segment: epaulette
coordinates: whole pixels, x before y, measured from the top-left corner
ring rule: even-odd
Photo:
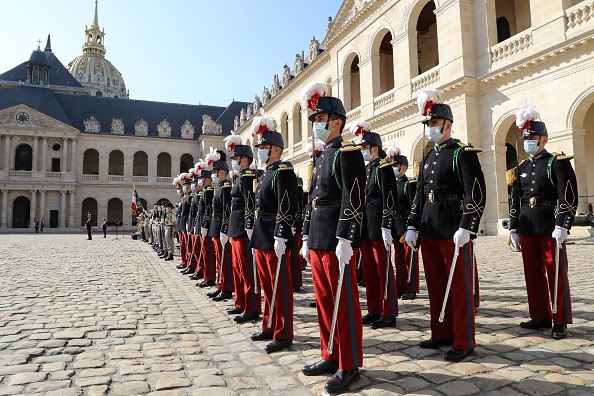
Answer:
[[[291,165],[283,163],[282,162],[279,166],[278,170],[291,170],[295,169]]]
[[[517,180],[516,171],[517,168],[527,160],[522,160],[517,166],[511,169],[506,172],[506,181],[507,185],[511,185],[512,184]]]
[[[464,151],[475,152],[482,152],[482,148],[476,148],[471,145],[460,142],[456,142],[459,146],[464,148]]]
[[[416,183],[418,181],[415,177],[411,177],[410,179],[409,177],[407,181],[410,183]]]
[[[573,159],[574,157],[574,155],[565,155],[563,152],[559,153],[553,152],[550,154],[553,155],[558,160],[566,160]]]
[[[342,152],[354,151],[361,150],[361,146],[349,141],[343,141],[339,150]]]
[[[231,188],[232,186],[231,182],[230,181],[226,183],[220,185],[221,188]]]
[[[210,185],[206,186],[203,190],[204,191],[212,191],[215,189]]]
[[[380,161],[379,167],[382,168],[388,167],[392,167],[393,163],[394,162],[390,159],[386,158]]]
[[[244,176],[255,176],[255,173],[251,170],[247,170],[241,175]]]

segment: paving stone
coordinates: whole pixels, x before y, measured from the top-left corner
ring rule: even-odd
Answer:
[[[43,382],[31,383],[26,387],[27,392],[36,393],[45,393],[49,391],[60,389],[65,389],[69,387],[71,382],[70,380],[65,380],[61,381],[47,381]]]
[[[107,394],[109,386],[105,385],[96,385],[94,386],[90,386],[88,392],[88,396],[103,396]]]
[[[191,379],[180,377],[173,377],[171,378],[161,378],[156,382],[155,387],[156,390],[165,390],[184,387],[188,387],[192,385]]]
[[[5,366],[0,366],[0,375],[8,375],[21,373],[26,372],[34,372],[38,370],[40,366],[39,364],[21,364],[23,365]]]
[[[54,338],[57,339],[77,339],[84,338],[85,334],[85,332],[84,331],[76,330],[68,330],[66,331],[61,331],[54,333]]]
[[[83,390],[80,388],[70,388],[66,389],[61,389],[57,390],[49,391],[44,395],[46,396],[78,396],[83,394]]]
[[[54,362],[52,363],[48,363],[43,365],[41,369],[41,371],[48,372],[52,372],[57,371],[64,370],[66,366],[66,362]]]
[[[225,379],[220,376],[214,375],[209,375],[207,374],[194,379],[194,385],[207,388],[210,387],[225,387],[226,385]]]
[[[81,387],[85,387],[93,385],[109,385],[111,382],[111,377],[107,376],[102,376],[100,377],[96,377],[80,378],[75,380],[76,385],[77,385]]]
[[[563,387],[549,382],[536,379],[530,379],[514,384],[513,386],[518,389],[530,395],[550,395],[558,393],[563,391]]]
[[[113,374],[115,372],[115,368],[97,368],[95,369],[86,369],[79,372],[78,373],[78,377],[81,378],[91,377],[106,376]]]
[[[110,393],[116,396],[141,395],[149,392],[149,386],[146,382],[138,381],[129,381],[131,382],[120,383],[114,384]]]
[[[480,392],[480,388],[474,384],[463,381],[453,381],[439,386],[435,389],[447,395],[452,395],[454,394],[459,396],[476,394]]]
[[[47,378],[48,374],[41,372],[27,372],[25,373],[19,373],[11,376],[9,381],[10,385],[21,385],[26,384],[43,381]]]
[[[15,395],[22,395],[23,393],[24,386],[17,386],[11,385],[9,386],[4,386],[0,387],[0,396]]]
[[[213,388],[207,387],[205,388],[199,388],[194,390],[192,394],[192,396],[205,396],[203,395],[207,394],[210,396],[235,396],[239,394],[237,393],[232,390],[224,388]]]

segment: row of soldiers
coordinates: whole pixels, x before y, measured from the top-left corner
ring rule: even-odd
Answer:
[[[177,223],[177,211],[171,202],[165,201],[153,205],[152,209],[146,212],[141,213],[137,218],[139,228],[142,236],[142,240],[150,244],[157,253],[159,257],[166,261],[172,261],[175,249],[175,227]]]
[[[255,341],[269,341],[265,348],[271,354],[291,346],[293,338],[293,294],[302,284],[302,270],[307,263],[311,266],[320,334],[321,360],[301,368],[304,375],[332,374],[324,389],[339,394],[360,378],[358,368],[362,366],[362,327],[365,323],[373,328],[395,326],[398,313],[398,297],[413,299],[419,291],[419,249],[422,253],[430,305],[431,337],[419,343],[420,348],[451,347],[444,356],[445,360],[457,362],[472,354],[475,347],[475,311],[478,288],[474,243],[486,202],[487,191],[478,155],[481,150],[452,138],[453,113],[438,90],[424,90],[417,101],[423,118],[424,136],[435,145],[420,162],[418,180],[406,176],[409,160],[393,147],[385,150],[380,135],[372,131],[369,122],[359,121],[351,128],[358,142],[343,140],[347,112],[339,98],[326,96],[326,83],[311,83],[303,93],[304,104],[312,110],[313,136],[309,150],[312,159],[307,192],[291,163],[282,161],[284,146],[282,135],[275,131],[275,121],[264,113],[252,123],[252,134],[257,137],[256,152],[233,133],[224,140],[236,175],[230,174],[225,152],[213,150],[194,168],[174,180],[180,199],[176,228],[180,244],[181,264],[177,267],[193,279],[202,279],[198,287],[217,287],[207,295],[217,302],[234,298],[234,306],[228,311],[237,323],[262,319],[261,330],[250,337]],[[511,248],[523,252],[531,320],[520,324],[526,329],[552,328],[552,337],[558,339],[566,337],[566,325],[572,322],[565,244],[577,205],[577,187],[568,156],[549,154],[544,148],[549,136],[533,107],[518,111],[518,121],[530,159],[509,172],[511,231]],[[357,285],[358,276],[365,280],[368,312],[362,316]],[[254,166],[256,158],[263,168],[259,172]],[[555,283],[545,277],[555,272]]]

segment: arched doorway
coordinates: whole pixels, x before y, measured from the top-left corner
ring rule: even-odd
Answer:
[[[99,175],[99,153],[94,149],[87,149],[83,155],[83,174],[94,175]]]
[[[92,220],[92,226],[96,226],[98,221],[97,216],[98,218],[98,208],[97,201],[93,198],[87,198],[82,201],[81,216],[81,226],[85,226],[87,218],[87,214],[91,212]]]
[[[13,203],[12,217],[12,228],[28,228],[30,219],[30,200],[24,196],[20,196],[15,199]]]
[[[169,153],[163,152],[158,155],[157,160],[157,177],[171,177],[171,157]],[[191,165],[182,172],[186,172],[193,165]]]
[[[30,171],[32,170],[32,149],[30,145],[26,144],[21,144],[16,148],[15,155],[14,170],[19,171],[19,170]]]
[[[568,125],[573,131],[572,136],[572,148],[567,148],[571,144],[563,144],[564,149],[566,154],[572,154],[576,157],[572,162],[576,175],[577,180],[579,197],[577,213],[586,213],[589,209],[588,204],[594,204],[594,171],[594,158],[591,154],[594,150],[594,106],[594,87],[590,87],[578,96],[569,112]]]
[[[118,198],[113,198],[108,201],[107,216],[107,221],[109,225],[116,225],[120,226],[123,225],[123,205],[122,201]]]
[[[374,80],[378,80],[379,85],[374,84],[374,97],[378,96],[393,89],[395,85],[394,80],[394,64],[392,39],[392,35],[390,31],[382,30],[377,36],[373,45],[373,55],[379,56],[379,66],[378,70],[374,69],[374,74],[379,74],[372,76]]]
[[[180,168],[179,173],[187,172],[190,168],[194,167],[194,160],[192,156],[188,154],[185,154],[181,156],[180,161]]]
[[[361,105],[361,85],[360,80],[359,57],[355,56],[350,65],[350,110],[355,109]]]

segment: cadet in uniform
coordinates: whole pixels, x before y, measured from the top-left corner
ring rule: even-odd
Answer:
[[[434,348],[453,345],[444,358],[449,361],[459,361],[473,353],[476,344],[475,339],[473,256],[471,238],[475,238],[485,205],[485,183],[477,153],[481,150],[455,141],[451,138],[453,118],[451,108],[446,104],[441,103],[441,92],[437,90],[424,90],[418,99],[420,112],[426,118],[421,122],[427,126],[426,137],[436,145],[424,157],[416,193],[407,224],[406,243],[413,249],[420,241],[429,297],[431,338],[420,343],[420,348]],[[457,257],[452,277],[451,290],[447,302],[443,323],[439,319],[447,285],[453,265],[453,257]]]
[[[366,169],[365,202],[366,202],[361,234],[362,245],[361,252],[361,262],[366,289],[368,313],[362,319],[362,323],[370,325],[374,329],[396,325],[396,317],[398,313],[398,306],[394,273],[388,251],[393,243],[396,221],[395,199],[396,187],[396,181],[390,163],[382,160],[387,156],[382,149],[382,143],[380,135],[371,131],[371,123],[360,121],[350,129],[357,136],[361,136],[361,151],[364,160],[368,162]]]
[[[230,239],[234,272],[235,296],[234,307],[226,312],[235,316],[234,320],[239,323],[258,319],[261,312],[261,289],[257,287],[258,278],[256,266],[246,231],[246,223],[248,218],[253,220],[254,205],[253,188],[256,173],[249,167],[253,164],[253,152],[249,145],[243,145],[240,137],[232,133],[225,141],[227,150],[233,153],[231,158],[233,171],[238,171],[238,176],[234,182],[231,192],[231,213],[228,232]],[[247,199],[251,199],[251,204],[249,209],[253,214],[245,215],[248,210]],[[253,228],[252,222],[249,229]]]
[[[192,180],[188,177],[183,182],[181,202],[181,215],[179,219],[178,233],[180,248],[180,255],[181,263],[178,269],[184,269],[184,271],[189,270],[189,264],[187,260],[187,251],[189,244],[189,236],[187,232],[187,226],[189,215],[190,206],[192,202],[192,196],[188,190]]]
[[[408,160],[406,156],[400,154],[400,149],[396,148],[392,148],[388,150],[388,156],[392,158],[392,165],[396,180],[396,189],[397,193],[396,202],[396,235],[404,236],[406,232],[406,224],[414,198],[416,190],[416,178],[407,178],[406,173],[408,166]],[[411,249],[404,241],[399,238],[395,238],[394,248],[395,252],[396,281],[398,296],[405,300],[410,300],[415,299],[420,287],[419,270],[419,259],[418,250]]]
[[[232,186],[231,181],[227,178],[229,173],[229,168],[226,159],[226,155],[222,150],[217,150],[218,160],[214,162],[212,174],[213,182],[218,184],[213,200],[213,219],[208,236],[212,237],[215,251],[215,261],[219,276],[216,293],[208,294],[214,301],[224,301],[233,297],[234,281],[231,247],[229,243],[228,231],[231,208],[231,190]]]
[[[342,134],[346,120],[346,112],[340,99],[324,95],[328,86],[324,83],[311,83],[303,93],[304,105],[315,111],[308,117],[313,123],[314,136],[325,143],[324,151],[315,159],[308,204],[304,221],[302,254],[311,266],[318,316],[322,359],[314,364],[302,367],[302,372],[306,375],[335,374],[325,383],[325,389],[330,392],[339,392],[348,388],[349,384],[360,379],[358,367],[362,366],[362,321],[356,277],[356,254],[361,246],[360,229],[364,213],[365,166],[359,146],[343,141]],[[335,299],[341,270],[343,274],[332,352],[328,352]]]
[[[255,200],[255,221],[249,246],[255,249],[256,260],[261,284],[264,294],[264,312],[261,331],[251,336],[252,340],[273,340],[264,347],[268,353],[278,352],[290,346],[294,337],[293,330],[293,296],[289,264],[291,260],[291,252],[297,255],[292,227],[297,206],[296,202],[297,188],[296,176],[290,163],[284,163],[280,160],[284,147],[282,135],[274,130],[274,120],[263,115],[255,118],[252,124],[252,134],[261,136],[257,145],[259,162],[266,165],[263,177],[257,185]],[[277,282],[276,294],[273,301],[274,287]],[[274,309],[271,313],[271,305],[274,300]],[[271,326],[267,325],[271,316]]]
[[[570,161],[573,156],[559,155],[550,153],[544,148],[549,139],[545,123],[534,120],[540,116],[531,106],[517,112],[516,123],[523,133],[525,151],[529,154],[529,159],[521,162],[516,168],[508,172],[508,180],[512,186],[510,198],[510,233],[512,249],[522,251],[530,317],[530,321],[519,323],[522,328],[533,329],[552,328],[551,336],[555,339],[561,339],[567,337],[567,324],[572,324],[572,314],[570,290],[568,278],[568,263],[565,243],[574,220],[578,202],[578,193],[576,177]],[[558,263],[558,285],[555,293],[555,275],[556,263]],[[549,301],[557,307],[556,312],[552,310]]]
[[[202,196],[202,187],[198,183],[199,177],[195,174],[192,186],[194,195],[190,209],[190,216],[189,220],[190,228],[189,233],[192,243],[192,247],[189,253],[190,268],[194,268],[193,272],[190,277],[191,280],[203,279],[203,270],[199,265],[201,246],[200,229],[201,219],[200,221],[199,210],[200,200]],[[196,163],[196,172],[200,174],[200,169]]]
[[[166,247],[167,255],[164,259],[167,261],[173,260],[174,246],[174,228],[177,223],[177,219],[175,214],[173,211],[173,204],[170,202],[166,202],[164,205],[166,212],[164,222]]]
[[[211,237],[208,237],[208,231],[211,225],[213,216],[212,207],[212,202],[214,194],[214,189],[211,184],[212,180],[211,170],[203,169],[212,165],[204,163],[204,167],[200,172],[200,176],[197,184],[202,187],[202,195],[199,202],[198,210],[197,223],[194,231],[196,236],[199,228],[200,239],[202,254],[196,272],[203,271],[204,280],[196,286],[202,287],[216,286],[216,280],[215,255],[213,242]]]
[[[299,292],[303,283],[303,277],[302,273],[305,260],[303,258],[299,253],[301,249],[302,243],[303,215],[304,212],[303,207],[303,199],[304,195],[303,186],[303,180],[298,173],[296,169],[295,171],[297,182],[297,191],[296,202],[297,208],[294,219],[293,226],[296,246],[295,251],[298,254],[291,254],[291,263],[290,261],[291,276],[293,292]]]

